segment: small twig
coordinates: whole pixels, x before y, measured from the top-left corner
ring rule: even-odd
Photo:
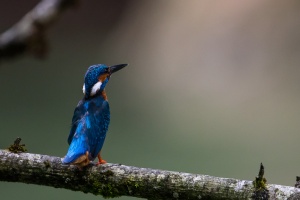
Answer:
[[[48,47],[46,38],[45,33],[46,29],[56,20],[65,9],[74,5],[79,0],[43,0],[32,10],[28,13],[16,24],[5,32],[0,35],[0,61],[6,58],[10,58],[24,53],[29,52],[33,54],[38,57],[43,57],[47,53]]]
[[[107,164],[96,166],[92,164],[80,171],[76,166],[62,165],[61,158],[45,155],[24,153],[16,154],[5,151],[0,149],[0,181],[19,182],[41,185],[51,186],[57,188],[61,188],[99,195],[106,197],[129,196],[150,199],[251,199],[255,189],[251,181],[214,177],[206,175],[194,174],[151,169],[128,166],[117,164]],[[270,199],[286,199],[300,191],[300,189],[292,187],[268,184],[267,186]]]

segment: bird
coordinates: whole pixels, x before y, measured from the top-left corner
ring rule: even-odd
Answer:
[[[103,64],[97,64],[89,67],[84,77],[83,92],[84,96],[79,102],[74,111],[71,128],[68,138],[69,147],[66,155],[62,160],[62,164],[72,164],[81,168],[86,166],[98,156],[98,161],[97,165],[106,163],[106,161],[102,159],[100,153],[105,140],[110,120],[110,110],[105,88],[112,74],[127,66],[127,64],[121,64],[110,66]]]

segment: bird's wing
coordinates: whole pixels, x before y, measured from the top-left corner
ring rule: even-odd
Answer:
[[[89,141],[90,151],[91,160],[95,159],[102,148],[105,139],[109,124],[110,120],[110,114],[109,105],[107,101],[98,99],[97,101],[92,102],[89,106],[89,118],[91,125],[87,132]]]
[[[76,130],[79,122],[84,115],[85,115],[86,111],[86,109],[85,109],[83,100],[80,100],[78,104],[74,111],[73,117],[72,119],[72,123],[71,127],[72,125],[68,138],[68,144],[70,145],[71,143]]]
[[[87,128],[86,125],[84,118],[77,123],[77,127],[74,134],[72,141],[70,145],[67,153],[62,162],[66,164],[74,162],[78,158],[83,155],[88,151],[89,151],[89,147],[87,135],[85,133]]]

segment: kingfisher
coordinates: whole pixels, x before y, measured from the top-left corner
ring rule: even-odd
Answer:
[[[89,66],[84,78],[83,91],[84,96],[82,100],[80,100],[76,108],[75,108],[72,120],[72,124],[68,139],[69,147],[68,151],[62,162],[65,164],[72,164],[76,165],[80,168],[87,165],[97,157],[98,157],[98,164],[105,164],[106,162],[100,155],[101,151],[106,135],[110,121],[110,111],[105,88],[112,74],[127,66],[127,64],[122,64],[111,66],[110,67],[103,64]]]

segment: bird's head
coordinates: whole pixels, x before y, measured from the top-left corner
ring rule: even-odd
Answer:
[[[93,65],[89,67],[85,75],[83,88],[83,92],[85,96],[85,98],[88,98],[93,96],[99,92],[102,92],[104,89],[109,80],[111,75],[115,72],[127,66],[127,64],[122,64],[111,66],[109,67],[103,64],[96,64],[98,65]]]

